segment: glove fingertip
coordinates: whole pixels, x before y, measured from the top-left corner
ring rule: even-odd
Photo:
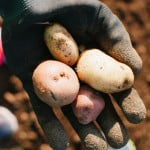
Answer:
[[[116,112],[113,106],[109,97],[107,97],[109,96],[105,97],[106,105],[105,109],[103,111],[99,116],[97,119],[97,121],[101,127],[103,132],[104,132],[105,136],[107,140],[107,141],[111,147],[116,148],[117,148],[117,149],[122,147],[127,144],[127,143],[129,139],[129,137],[126,129],[124,125],[119,117]]]
[[[120,92],[122,93],[117,93],[113,94],[113,96],[119,105],[122,109],[128,121],[131,123],[137,124],[143,121],[146,117],[146,108],[142,100],[137,91],[133,88],[131,89],[130,89],[126,91]]]
[[[98,136],[91,134],[89,134],[85,137],[84,142],[84,146],[87,148],[85,149],[94,150],[92,149],[97,150],[107,150],[108,148],[107,149],[107,144],[105,140],[104,140]]]
[[[136,50],[131,46],[126,46],[126,44],[123,45],[125,46],[121,46],[125,48],[119,48],[119,46],[118,46],[112,50],[108,51],[109,55],[110,55],[117,60],[128,65],[132,70],[135,75],[139,74],[141,72],[142,68],[143,65],[142,60]]]

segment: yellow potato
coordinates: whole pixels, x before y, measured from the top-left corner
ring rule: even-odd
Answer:
[[[53,60],[49,60],[43,62],[36,67],[33,73],[32,79],[33,81],[34,90],[36,94],[41,100],[49,105],[49,106],[54,107],[59,107],[72,103],[75,99],[78,93],[79,89],[79,81],[76,74],[72,68],[65,64],[61,62]]]
[[[99,91],[101,91],[105,93],[113,93],[122,91],[129,88],[133,85],[134,81],[134,76],[132,70],[126,65],[117,61],[111,57],[107,55],[103,52],[98,49],[91,49],[83,52],[82,53],[77,63],[77,67],[76,69],[79,79],[84,82],[91,86],[93,88]]]
[[[79,56],[79,52],[78,47],[76,43],[69,32],[62,26],[59,24],[55,24],[57,23],[47,26],[44,33],[44,39],[47,46],[50,52],[54,58],[70,66],[74,65],[76,63]]]

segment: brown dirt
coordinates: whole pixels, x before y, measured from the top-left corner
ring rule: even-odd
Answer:
[[[143,61],[143,69],[140,75],[136,78],[135,87],[138,91],[146,106],[147,110],[147,117],[144,122],[139,124],[135,125],[128,123],[124,117],[122,116],[124,122],[127,128],[132,139],[135,143],[137,150],[149,150],[150,146],[150,100],[149,102],[150,96],[150,68],[149,70],[150,62],[149,58],[150,54],[149,44],[150,46],[150,24],[149,20],[150,16],[150,1],[148,0],[101,0],[109,6],[112,10],[123,22],[126,28],[130,35],[133,45],[140,55]],[[31,106],[29,99],[27,95],[23,89],[22,84],[19,79],[15,76],[8,70],[6,66],[0,67],[0,104],[7,107],[16,115],[19,122],[19,129],[17,133],[12,137],[4,141],[0,142],[0,150],[50,150],[46,140],[42,131],[37,121],[34,113]],[[76,136],[73,130],[71,133],[72,139],[76,139]],[[59,117],[63,120],[65,118],[62,116]]]

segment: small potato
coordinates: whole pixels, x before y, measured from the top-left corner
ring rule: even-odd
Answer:
[[[59,107],[72,103],[75,99],[78,93],[79,89],[79,81],[76,74],[72,68],[65,64],[61,62],[53,60],[47,60],[49,61],[45,61],[38,65],[36,69],[34,70],[32,79],[35,92],[40,99],[47,104],[52,107]]]
[[[97,49],[90,49],[92,50],[87,50],[82,53],[77,63],[77,67],[76,69],[79,79],[84,82],[91,86],[93,88],[99,91],[101,91],[105,93],[113,93],[122,91],[126,89],[128,89],[133,85],[134,81],[134,76],[132,70],[126,65],[117,61],[111,57],[107,55],[101,51]]]
[[[91,121],[95,121],[98,116],[103,109],[105,105],[104,99],[102,97],[100,93],[90,87],[86,85],[82,85],[80,88],[78,95],[76,99],[72,104],[73,111],[78,120],[81,124],[87,124],[91,122]]]
[[[79,56],[79,52],[78,47],[75,41],[72,37],[70,33],[62,26],[60,24],[56,24],[56,23],[49,26],[45,29],[44,35],[44,39],[47,46],[53,57],[58,60],[70,66],[74,65],[76,63]]]

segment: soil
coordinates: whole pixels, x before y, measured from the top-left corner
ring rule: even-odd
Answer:
[[[144,102],[147,109],[147,114],[146,118],[142,123],[138,124],[131,124],[125,119],[123,115],[121,115],[124,123],[128,130],[129,134],[131,138],[134,142],[138,150],[149,150],[150,148],[150,88],[150,68],[149,70],[150,62],[150,47],[149,49],[150,43],[150,24],[149,20],[150,16],[150,1],[148,0],[101,0],[110,7],[113,12],[120,18],[129,33],[133,45],[140,55],[143,61],[143,69],[140,75],[136,78],[134,87],[137,89],[140,95]],[[3,65],[0,69],[0,105],[6,106],[8,108],[15,114],[18,120],[19,124],[19,129],[16,134],[8,139],[4,140],[0,142],[0,150],[50,150],[45,137],[42,130],[39,125],[37,121],[28,97],[27,93],[23,89],[21,81],[14,75],[9,71],[6,65]],[[72,129],[71,135],[73,140],[77,140],[77,136]],[[64,117],[60,115],[61,120],[63,121]],[[71,132],[70,126],[68,127]]]

